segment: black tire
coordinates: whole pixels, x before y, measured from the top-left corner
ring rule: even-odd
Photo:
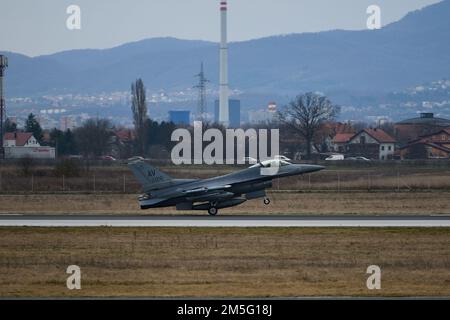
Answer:
[[[210,207],[208,210],[209,215],[213,216],[217,215],[218,211],[219,210],[215,207]]]
[[[271,204],[269,203],[271,202],[269,198],[265,198],[264,200],[264,204],[267,205]]]

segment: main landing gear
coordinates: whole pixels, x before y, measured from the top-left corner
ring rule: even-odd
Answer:
[[[269,205],[271,201],[270,200],[269,198],[265,197],[264,199],[264,203],[265,205]]]
[[[213,202],[210,205],[210,206],[208,210],[209,215],[213,216],[217,215],[218,211],[217,207],[216,209],[217,203]]]

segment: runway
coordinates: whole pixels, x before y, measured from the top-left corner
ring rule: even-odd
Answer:
[[[116,227],[450,227],[450,216],[303,216],[298,215],[280,216],[218,216],[214,217],[206,216],[186,216],[114,215],[94,215],[90,216],[84,215],[28,215],[12,214],[10,215],[0,215],[0,226],[57,227],[99,227],[103,226]]]

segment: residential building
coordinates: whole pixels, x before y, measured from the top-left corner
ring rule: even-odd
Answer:
[[[370,159],[376,159],[383,160],[392,159],[394,155],[395,150],[396,140],[388,134],[382,129],[364,129],[357,133],[348,141],[347,146],[347,154],[353,156],[363,156]]]
[[[436,118],[433,113],[421,113],[419,117],[405,120],[395,123],[395,133],[397,142],[403,145],[407,144],[407,143],[417,139],[418,137],[436,132],[443,129],[450,129],[450,119]]]
[[[54,159],[56,155],[55,152],[55,148],[49,147],[40,146],[39,142],[35,138],[32,133],[26,132],[16,132],[12,133],[6,133],[4,136],[4,140],[3,144],[5,152],[5,157],[10,159],[27,157],[39,159]]]
[[[355,134],[353,133],[337,133],[333,138],[331,142],[332,150],[332,151],[342,153],[346,152],[346,147],[349,142],[351,139]]]
[[[32,133],[26,132],[18,132],[10,133],[12,132],[7,132],[4,136],[4,141],[3,146],[6,147],[36,147],[40,146],[39,142],[36,140]]]
[[[111,138],[111,155],[115,158],[121,158],[119,159],[129,158],[133,156],[133,152],[134,148],[133,143],[135,139],[135,131],[132,129],[124,129],[126,128],[115,131],[113,136]]]
[[[444,129],[433,133],[419,137],[416,141],[429,142],[432,143],[448,148],[450,148],[450,129]]]
[[[399,155],[401,159],[425,159],[448,158],[450,157],[450,129],[444,129],[430,134],[421,136],[417,139],[410,142],[399,149]]]
[[[450,148],[431,142],[427,141],[420,141],[420,140],[409,144],[402,147],[398,150],[398,154],[401,159],[450,159]]]
[[[74,118],[70,116],[61,116],[59,126],[61,131],[74,130],[76,126],[75,123]]]

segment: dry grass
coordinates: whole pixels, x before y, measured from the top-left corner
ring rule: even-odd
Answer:
[[[275,192],[268,195],[273,202],[268,206],[264,206],[261,199],[251,200],[240,206],[221,210],[220,215],[235,214],[354,214],[450,214],[450,192],[365,192],[353,193],[347,192],[301,193]],[[152,209],[143,211],[139,209],[136,195],[122,194],[26,194],[24,195],[0,195],[0,213],[57,214],[156,214],[206,214],[202,211],[191,212],[177,211],[173,208]]]
[[[274,181],[274,189],[287,190],[301,190],[305,191],[314,190],[342,191],[347,190],[384,190],[388,191],[401,190],[405,191],[412,190],[445,190],[450,191],[450,171],[449,167],[417,166],[385,165],[380,167],[372,166],[340,167],[332,166],[326,170],[311,174],[286,178]],[[113,166],[109,167],[93,167],[89,173],[84,173],[79,177],[67,177],[55,176],[53,167],[36,167],[32,176],[23,176],[13,167],[0,167],[0,193],[10,193],[67,192],[91,192],[96,191],[132,193],[140,193],[140,186],[130,171],[124,166]],[[175,178],[199,178],[203,179],[225,174],[245,168],[245,166],[238,167],[224,166],[171,166],[161,169]]]
[[[238,229],[152,228],[0,228],[0,296],[158,296],[167,297],[190,296],[244,296],[248,297],[337,295],[354,296],[450,296],[450,229],[303,229],[299,228],[281,229]],[[72,264],[80,265],[82,273],[82,291],[69,291],[66,287],[66,267]],[[366,268],[374,263],[382,268],[382,290],[372,292],[366,288]]]

